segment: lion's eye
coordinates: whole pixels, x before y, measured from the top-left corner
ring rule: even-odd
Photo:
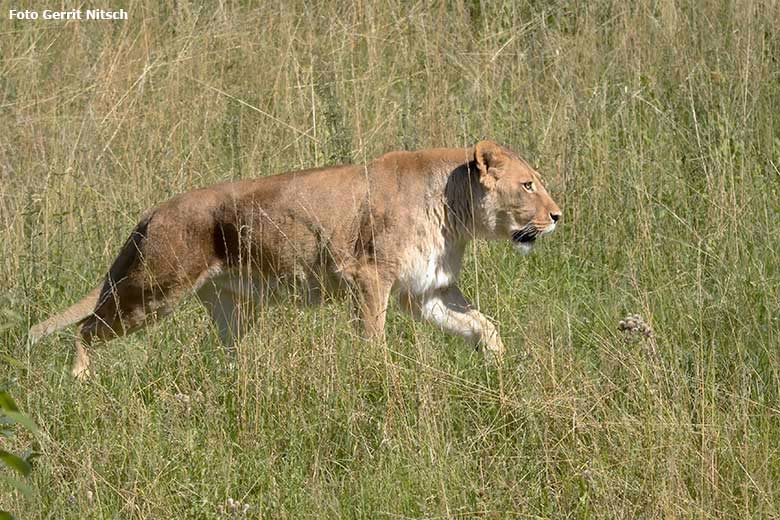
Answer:
[[[530,192],[532,192],[534,188],[534,186],[533,182],[527,182],[523,183],[524,190],[525,189]]]

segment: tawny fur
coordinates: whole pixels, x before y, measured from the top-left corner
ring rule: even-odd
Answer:
[[[98,286],[79,301],[61,313],[35,325],[30,330],[28,334],[29,339],[32,345],[42,338],[56,331],[79,322],[84,319],[92,313],[97,303],[101,290],[102,286]]]
[[[220,184],[182,194],[146,212],[124,245],[99,287],[66,311],[31,328],[29,336],[32,341],[77,322],[80,326],[72,372],[76,377],[86,375],[89,363],[87,349],[97,340],[107,340],[131,332],[167,314],[187,295],[196,293],[210,313],[225,344],[230,345],[252,325],[246,307],[256,308],[273,301],[280,291],[294,294],[304,303],[313,304],[332,295],[349,294],[365,338],[382,338],[389,297],[395,293],[403,310],[483,348],[487,355],[499,358],[505,349],[492,322],[469,304],[456,285],[466,244],[473,238],[513,240],[518,250],[529,250],[536,236],[553,231],[561,211],[546,191],[538,174],[514,153],[488,140],[469,148],[389,153],[366,165],[323,168]]]

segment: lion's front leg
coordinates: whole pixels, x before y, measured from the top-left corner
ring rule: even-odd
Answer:
[[[492,362],[500,362],[503,357],[504,346],[496,328],[490,320],[471,305],[455,285],[418,296],[402,295],[400,299],[401,306],[416,318],[434,323],[444,331],[462,337],[471,344],[483,350],[486,359]]]

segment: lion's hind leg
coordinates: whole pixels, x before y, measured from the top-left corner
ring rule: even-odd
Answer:
[[[113,287],[106,281],[94,311],[82,322],[76,339],[75,354],[71,372],[74,377],[83,378],[88,375],[89,360],[88,349],[97,342],[106,342],[118,337],[129,334],[170,313],[180,298],[177,291],[166,296],[165,292],[142,283],[137,283],[131,280],[124,280]]]
[[[198,289],[222,271],[222,260],[214,254],[212,231],[207,218],[190,220],[183,226],[176,211],[164,207],[146,213],[127,240],[109,269],[92,313],[81,321],[72,372],[75,377],[85,377],[89,364],[88,349],[97,341],[107,341],[133,332],[169,314],[182,299]]]
[[[171,313],[185,297],[205,285],[218,269],[207,269],[193,279],[181,278],[161,284],[147,273],[132,273],[114,285],[106,281],[94,311],[82,321],[76,341],[75,355],[71,372],[74,377],[83,378],[88,375],[89,360],[88,349],[97,342],[106,342],[118,337],[127,335],[156,322]]]
[[[191,277],[172,277],[155,278],[154,273],[146,272],[146,266],[140,262],[126,272],[126,276],[111,284],[110,274],[104,284],[96,306],[92,313],[81,322],[75,345],[75,355],[71,371],[73,377],[82,378],[88,375],[89,360],[88,349],[97,342],[105,342],[134,332],[161,319],[172,312],[183,299],[206,283],[219,269],[204,269],[199,275]]]
[[[89,360],[88,349],[97,342],[105,342],[134,332],[156,322],[172,312],[185,296],[193,292],[209,278],[210,272],[206,271],[193,283],[185,282],[164,288],[155,285],[151,282],[141,283],[126,280],[110,288],[104,287],[104,291],[93,313],[81,322],[79,333],[76,338],[75,355],[71,371],[73,377],[82,378],[88,375]]]

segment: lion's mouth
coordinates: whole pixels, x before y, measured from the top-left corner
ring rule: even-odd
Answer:
[[[518,244],[532,245],[533,243],[538,237],[541,233],[532,225],[525,225],[522,229],[512,232],[512,241]]]

